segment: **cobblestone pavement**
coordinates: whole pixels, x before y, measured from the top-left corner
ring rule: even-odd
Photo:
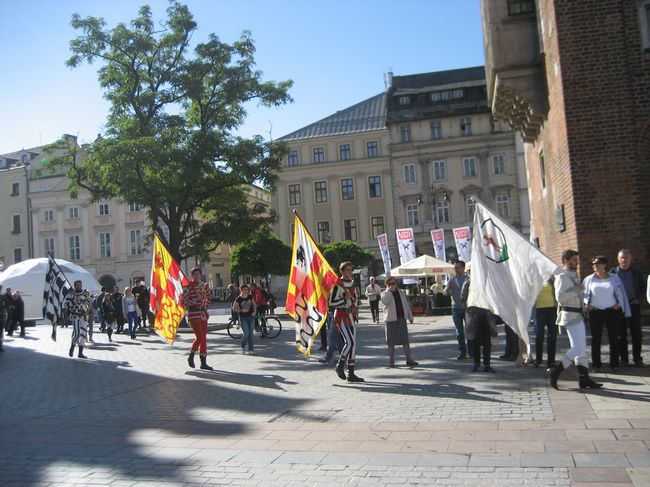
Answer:
[[[4,412],[0,427],[0,485],[9,485],[275,485],[591,485],[650,485],[650,412],[649,375],[645,369],[627,369],[616,375],[599,375],[607,389],[591,394],[578,393],[570,373],[559,391],[548,391],[542,370],[494,360],[497,373],[471,373],[471,362],[456,360],[454,329],[450,317],[418,318],[411,328],[411,341],[418,368],[406,368],[398,351],[398,368],[388,369],[382,327],[370,324],[365,314],[358,332],[357,373],[367,380],[362,384],[348,384],[339,380],[331,367],[295,352],[290,321],[279,338],[261,340],[256,333],[256,356],[241,355],[238,344],[222,330],[209,333],[209,363],[217,370],[210,372],[189,369],[185,361],[192,334],[182,334],[172,348],[151,335],[132,340],[124,334],[108,344],[105,335],[95,332],[95,343],[87,348],[88,360],[67,358],[69,330],[59,330],[59,342],[51,342],[47,326],[28,329],[28,339],[8,338],[0,358],[0,408]],[[500,338],[493,346],[493,356],[499,355],[504,347]],[[566,348],[566,337],[560,337],[559,350]]]

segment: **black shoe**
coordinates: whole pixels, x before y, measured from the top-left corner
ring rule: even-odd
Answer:
[[[473,370],[472,368],[472,372],[478,372],[479,369],[479,365],[474,365]]]
[[[634,365],[637,367],[642,368],[646,367],[645,362],[644,364],[643,360],[639,360],[641,361],[636,361]]]
[[[582,388],[601,388],[602,384],[597,383],[592,380],[589,376],[587,367],[579,365],[578,367],[579,377],[579,386],[582,390]]]
[[[207,357],[204,355],[200,355],[200,363],[201,361],[200,369],[203,370],[208,370],[210,371],[215,370],[212,367],[207,364]]]
[[[340,358],[335,369],[336,373],[341,380],[346,380],[346,377],[344,369],[345,367],[345,361],[341,359]]]
[[[412,361],[406,361],[406,365],[410,367],[414,367],[419,365],[419,363],[411,360]]]
[[[83,347],[79,346],[78,358],[82,358],[85,359],[87,358],[83,353]]]
[[[550,377],[550,384],[554,389],[558,390],[558,387],[557,382],[560,376],[564,369],[564,367],[562,361],[559,361],[554,368],[552,368],[549,375]]]
[[[347,381],[350,382],[365,382],[365,380],[355,375],[354,370],[354,366],[348,366],[348,372]]]
[[[69,350],[69,357],[73,357],[74,353],[75,344],[74,346],[74,344],[72,345],[71,346]]]
[[[496,370],[489,366],[485,366],[483,369],[484,372],[487,372],[496,373]]]
[[[187,359],[189,367],[194,368],[195,368],[195,362],[194,360],[195,352],[191,351],[189,354],[188,359]]]
[[[457,360],[463,360],[467,358],[467,355],[462,353],[457,356]]]

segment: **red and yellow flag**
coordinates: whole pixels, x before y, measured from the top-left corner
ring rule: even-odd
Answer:
[[[174,342],[178,326],[185,313],[185,308],[180,305],[183,287],[189,285],[189,281],[182,272],[180,267],[156,235],[154,239],[153,258],[151,277],[150,307],[155,314],[154,327],[156,333],[169,343]]]
[[[338,277],[320,251],[299,217],[296,214],[293,241],[292,262],[286,300],[286,311],[296,320],[296,345],[298,350],[306,355],[310,355],[310,351],[315,339],[327,318],[328,299],[331,292],[338,281]]]

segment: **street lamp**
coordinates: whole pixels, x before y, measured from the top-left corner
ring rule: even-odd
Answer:
[[[439,190],[433,185],[431,185],[429,193],[430,195],[430,201],[432,206],[433,214],[433,218],[434,228],[438,228],[437,207],[436,193],[442,191],[442,201],[449,202],[448,190],[444,188]]]

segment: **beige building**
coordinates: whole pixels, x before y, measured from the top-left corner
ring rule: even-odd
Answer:
[[[395,221],[398,228],[410,227],[414,229],[418,254],[427,253],[433,255],[433,246],[429,231],[434,228],[445,228],[447,257],[453,259],[456,255],[452,228],[472,225],[474,205],[472,197],[477,197],[525,234],[529,232],[530,221],[522,143],[518,136],[505,124],[493,119],[487,101],[484,67],[469,68],[404,76],[389,76],[386,122],[390,138],[390,155]]]
[[[0,235],[0,270],[30,257],[30,240],[28,218],[28,200],[27,196],[28,184],[28,162],[37,155],[31,150],[23,150],[13,153],[0,155],[0,227],[3,231]]]
[[[380,260],[377,235],[387,232],[391,246],[395,246],[392,187],[393,183],[389,163],[389,136],[384,124],[385,110],[385,94],[379,94],[280,138],[290,145],[290,153],[284,162],[276,192],[273,196],[273,207],[279,215],[279,221],[275,229],[282,240],[291,245],[294,217],[292,210],[297,210],[304,223],[317,241],[323,244],[336,241],[351,240],[368,249]],[[375,261],[375,271],[384,272],[380,261]]]

